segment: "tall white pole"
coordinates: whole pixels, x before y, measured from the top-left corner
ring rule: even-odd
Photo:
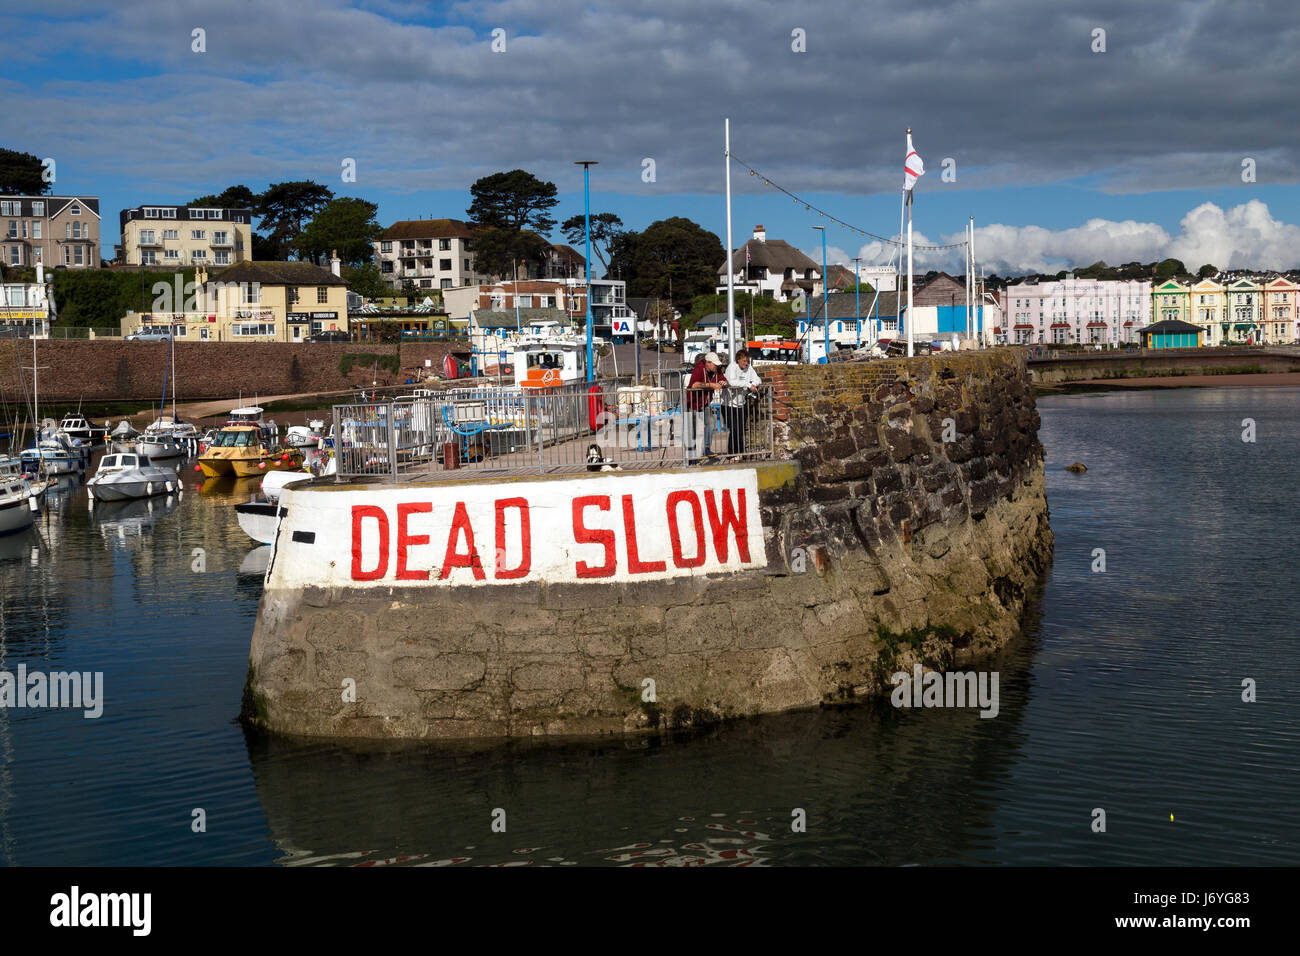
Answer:
[[[971,338],[972,318],[972,284],[970,247],[971,237],[971,227],[973,220],[973,215],[967,229],[967,241],[965,251],[966,266],[965,270],[966,314],[966,339]]]
[[[733,323],[734,309],[734,272],[732,258],[733,243],[732,226],[729,124],[729,118],[724,120],[725,156],[727,259],[727,325],[728,361],[734,361],[736,354]]]
[[[906,313],[907,335],[907,355],[910,357],[914,355],[914,327],[913,304],[913,255],[912,196],[909,190],[906,204],[907,208],[907,309]]]

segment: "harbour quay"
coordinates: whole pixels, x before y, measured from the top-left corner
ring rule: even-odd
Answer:
[[[275,733],[310,737],[493,740],[526,736],[642,733],[705,726],[738,717],[810,708],[888,694],[890,674],[915,666],[941,671],[988,657],[1017,635],[1027,598],[1050,563],[1052,547],[1035,401],[1023,356],[1015,349],[991,349],[876,362],[766,368],[772,399],[771,443],[760,457],[688,466],[672,456],[613,469],[558,467],[522,460],[509,469],[354,476],[287,486],[253,635],[242,709],[245,724]]]

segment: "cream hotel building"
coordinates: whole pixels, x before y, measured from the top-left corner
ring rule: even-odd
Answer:
[[[121,261],[127,266],[203,266],[222,268],[249,260],[251,256],[252,211],[248,209],[232,209],[168,205],[144,205],[121,211]]]

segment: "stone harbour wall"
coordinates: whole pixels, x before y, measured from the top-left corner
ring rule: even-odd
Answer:
[[[369,387],[374,379],[382,386],[400,384],[408,377],[421,378],[426,358],[431,361],[431,371],[440,372],[447,345],[439,343],[403,343],[399,354],[396,345],[338,343],[206,342],[177,342],[175,347],[176,393],[180,402],[259,395],[292,394]],[[158,401],[171,352],[167,343],[117,340],[52,340],[37,341],[41,402],[62,403],[139,400]],[[25,376],[27,395],[31,389],[31,372],[19,368],[33,364],[30,340],[0,340],[0,398],[12,402],[23,401]],[[400,356],[399,375],[381,367],[375,375],[374,363],[353,359],[353,367],[344,375],[340,359],[347,355]]]
[[[639,579],[620,572],[602,583],[564,576],[496,582],[486,556],[481,579],[461,569],[459,582],[369,586],[302,586],[305,553],[340,569],[370,542],[316,554],[277,544],[253,637],[242,717],[255,726],[288,734],[334,737],[494,738],[544,734],[588,735],[698,726],[742,716],[818,706],[885,692],[890,674],[918,662],[938,670],[969,664],[993,652],[1017,634],[1027,594],[1044,572],[1052,554],[1037,415],[1023,360],[1009,350],[886,362],[786,368],[767,373],[776,388],[781,461],[655,473],[669,497],[668,526],[646,494],[625,496],[642,515],[626,525],[633,567],[681,559],[690,507],[673,512],[673,488],[690,481],[756,487],[764,551],[726,570]],[[563,476],[541,497],[566,505],[635,475]],[[323,510],[331,492],[366,501],[367,485],[294,492],[285,522],[310,520],[312,495]],[[426,490],[434,512],[475,496],[468,481]],[[700,556],[714,516],[697,509]],[[434,533],[435,556],[454,544]],[[481,522],[479,540],[491,543],[491,522]],[[497,481],[501,496],[512,494],[511,482]],[[610,546],[622,555],[622,530]]]

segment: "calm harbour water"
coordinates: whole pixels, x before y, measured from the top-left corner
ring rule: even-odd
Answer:
[[[226,487],[199,489],[191,471],[181,502],[87,507],[84,488],[67,487],[36,531],[0,540],[0,669],[104,671],[104,716],[88,721],[78,711],[0,710],[0,861],[10,865],[403,863],[620,865],[628,862],[738,864],[1300,864],[1299,674],[1295,654],[1300,575],[1291,552],[1299,526],[1300,390],[1227,388],[1086,395],[1040,399],[1056,559],[1019,640],[1000,657],[1000,714],[990,721],[973,710],[895,710],[877,705],[745,720],[704,735],[658,740],[517,744],[483,752],[424,745],[342,745],[247,736],[235,722],[262,579],[249,541],[231,510],[248,492]],[[807,833],[791,833],[791,809],[807,811]],[[1258,702],[1241,702],[1242,679],[1257,681]],[[1092,810],[1106,809],[1107,833],[1091,832]],[[493,808],[506,810],[507,833],[491,832]],[[1242,442],[1243,418],[1257,422],[1257,441]],[[206,813],[206,832],[191,831],[194,809]],[[1105,549],[1106,572],[1093,573],[1095,548]],[[1074,459],[1089,465],[1085,476],[1062,471]],[[192,569],[198,547],[206,553],[206,571]]]

